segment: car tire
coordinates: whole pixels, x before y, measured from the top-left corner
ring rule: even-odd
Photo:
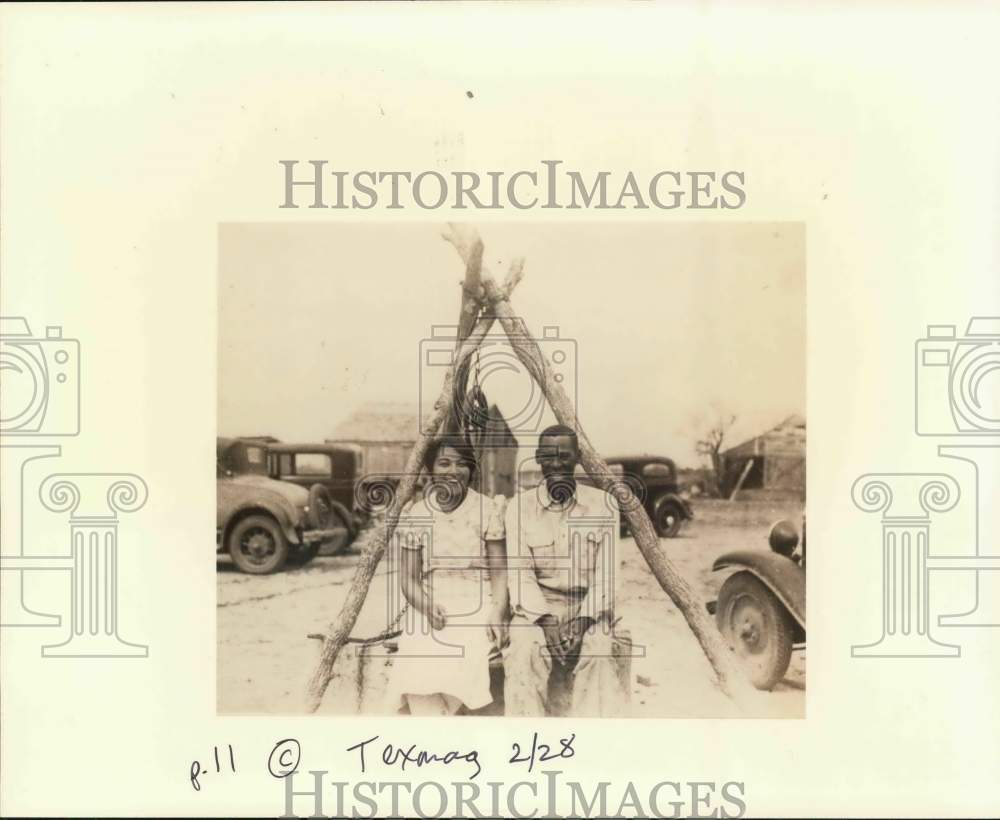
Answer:
[[[759,689],[769,691],[784,677],[789,665],[793,643],[794,625],[790,616],[772,592],[754,575],[745,571],[736,573],[727,579],[720,590],[716,610],[716,619],[719,630],[744,664],[754,686]]]
[[[280,526],[272,517],[264,515],[253,515],[245,517],[234,525],[229,535],[228,546],[230,556],[239,569],[245,573],[260,575],[274,573],[283,567],[289,555],[289,547],[288,542]]]
[[[661,537],[672,538],[677,536],[679,532],[684,519],[684,513],[678,504],[672,501],[666,501],[657,507],[654,523],[657,534]]]

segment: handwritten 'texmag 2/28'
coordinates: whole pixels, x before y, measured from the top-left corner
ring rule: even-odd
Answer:
[[[432,752],[417,748],[417,743],[408,746],[386,743],[382,748],[381,761],[388,766],[399,766],[401,771],[405,771],[407,763],[413,763],[418,767],[436,763],[448,765],[462,760],[476,768],[469,776],[470,780],[474,779],[481,773],[482,767],[480,763],[478,750],[462,751],[449,751],[445,753]],[[539,742],[538,733],[534,732],[530,746],[512,743],[512,754],[508,763],[527,763],[529,772],[533,770],[534,764],[561,758],[569,758],[574,756],[575,752],[572,745],[575,738],[575,734],[559,739],[560,748],[554,751],[549,744]],[[362,774],[366,771],[365,746],[379,739],[377,735],[346,748],[348,752],[358,750]]]

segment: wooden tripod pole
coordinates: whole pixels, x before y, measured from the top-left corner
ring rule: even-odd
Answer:
[[[480,345],[492,326],[495,317],[488,313],[471,325],[465,324],[469,329],[468,336],[464,339],[446,376],[442,390],[434,406],[434,413],[421,430],[404,466],[403,476],[390,503],[383,526],[363,542],[361,554],[348,594],[337,618],[330,626],[324,642],[320,659],[308,683],[306,699],[306,710],[313,713],[318,709],[330,680],[335,660],[354,627],[378,565],[395,530],[401,511],[412,496],[428,446],[451,411],[454,395],[455,373]],[[465,294],[480,292],[479,280],[483,245],[477,240],[470,246],[467,264]],[[504,288],[495,287],[498,293],[509,295],[519,281],[523,262],[518,260],[513,263]],[[466,314],[467,299],[463,297],[463,318]]]
[[[578,420],[575,409],[561,386],[556,380],[547,361],[522,320],[515,315],[506,294],[485,271],[481,280],[487,302],[501,324],[517,356],[541,388],[559,422],[577,431],[583,466],[597,486],[616,497],[642,554],[659,584],[680,611],[714,670],[720,687],[725,694],[745,708],[761,703],[761,695],[752,685],[692,589],[660,549],[658,537],[647,514],[626,483],[614,476],[587,437]],[[475,243],[468,234],[464,236],[453,226],[451,235],[445,235],[464,259]]]

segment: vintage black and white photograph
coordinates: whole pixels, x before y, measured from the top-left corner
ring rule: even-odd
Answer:
[[[802,223],[595,223],[231,223],[219,227],[217,494],[217,710],[224,714],[332,714],[635,717],[804,717],[806,680],[806,416],[805,232]],[[753,690],[750,700],[726,695]]]

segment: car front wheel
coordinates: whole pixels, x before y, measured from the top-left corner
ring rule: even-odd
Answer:
[[[661,537],[673,538],[677,536],[680,530],[684,517],[683,512],[677,504],[672,502],[665,502],[657,509],[654,523],[657,533]]]
[[[286,538],[280,527],[274,519],[263,515],[252,515],[241,520],[232,528],[229,538],[229,552],[233,560],[240,570],[249,574],[268,574],[278,571],[284,564],[289,554],[289,546]]]
[[[717,626],[729,644],[741,658],[755,687],[762,690],[770,690],[784,677],[789,665],[793,642],[793,626],[790,617],[771,591],[757,578],[749,572],[738,572],[728,578],[720,590],[716,611]]]

